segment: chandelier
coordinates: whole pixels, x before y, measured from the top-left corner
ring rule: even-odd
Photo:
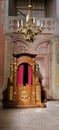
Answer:
[[[21,35],[22,33],[25,39],[26,40],[30,42],[33,42],[37,34],[41,33],[43,29],[43,21],[39,20],[37,20],[33,17],[32,16],[32,6],[30,3],[28,6],[28,15],[26,17],[26,21],[24,25],[24,22],[21,18],[21,22],[20,24],[18,20],[17,23],[18,31],[19,33],[20,31]]]

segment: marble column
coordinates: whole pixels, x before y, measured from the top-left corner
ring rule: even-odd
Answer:
[[[56,15],[59,20],[59,0],[56,0]]]

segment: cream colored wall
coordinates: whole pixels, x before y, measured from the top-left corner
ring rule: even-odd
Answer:
[[[58,43],[59,43],[59,41],[58,37],[54,37],[51,44],[52,44],[51,47],[51,86],[52,98],[55,99],[59,99],[59,63],[57,63],[57,52],[56,48]]]

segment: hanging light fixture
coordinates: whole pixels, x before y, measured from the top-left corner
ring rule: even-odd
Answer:
[[[26,20],[25,25],[22,19],[21,20],[21,25],[18,20],[18,23],[17,21],[18,28],[18,32],[22,33],[25,39],[30,42],[33,42],[37,34],[41,33],[41,32],[43,29],[43,21],[37,20],[33,17],[32,16],[32,5],[30,4],[30,0],[29,0],[28,11],[28,15],[26,16]]]

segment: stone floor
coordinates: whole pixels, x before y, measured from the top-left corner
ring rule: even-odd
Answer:
[[[50,101],[46,103],[47,105],[47,107],[45,108],[36,108],[20,109],[2,109],[1,102],[0,105],[0,130],[59,130],[59,101]]]

